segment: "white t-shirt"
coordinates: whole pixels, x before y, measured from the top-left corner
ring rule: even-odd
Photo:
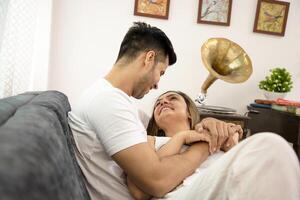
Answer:
[[[138,110],[129,96],[121,90],[114,87],[107,81],[102,78],[90,87],[81,97],[78,102],[69,113],[69,124],[72,130],[77,148],[76,156],[79,164],[86,178],[86,185],[92,199],[93,200],[99,199],[104,200],[125,200],[132,199],[127,186],[123,171],[112,159],[111,156],[120,151],[136,144],[147,142],[147,134],[145,128],[139,119]]]

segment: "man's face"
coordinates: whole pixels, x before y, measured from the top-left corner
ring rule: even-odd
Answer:
[[[151,67],[150,67],[138,81],[133,91],[133,92],[132,96],[138,99],[140,99],[144,97],[144,95],[148,93],[151,89],[157,89],[158,87],[158,83],[160,79],[160,78],[165,72],[168,66],[168,57],[166,57],[165,61],[156,63],[155,65],[154,61]]]

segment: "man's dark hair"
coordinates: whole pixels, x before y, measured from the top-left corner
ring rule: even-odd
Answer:
[[[169,66],[175,63],[177,59],[171,42],[164,32],[157,28],[142,22],[134,22],[134,25],[129,29],[124,38],[121,44],[118,56],[117,61],[123,57],[130,59],[135,58],[140,53],[147,51],[152,50],[156,52],[159,60],[160,61],[168,55],[169,61]]]

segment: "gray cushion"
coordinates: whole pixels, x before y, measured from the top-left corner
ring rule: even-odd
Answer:
[[[73,146],[74,142],[67,122],[67,112],[71,109],[67,97],[62,93],[55,91],[47,91],[45,92],[39,92],[27,93],[3,99],[0,100],[0,199],[11,200],[33,199],[40,200],[64,200],[71,199],[73,200],[90,199],[83,181],[83,177],[75,159]]]

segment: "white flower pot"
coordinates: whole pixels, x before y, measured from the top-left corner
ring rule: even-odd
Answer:
[[[288,94],[286,93],[272,92],[264,90],[263,91],[264,95],[266,99],[271,100],[275,100],[279,98],[283,98]]]

